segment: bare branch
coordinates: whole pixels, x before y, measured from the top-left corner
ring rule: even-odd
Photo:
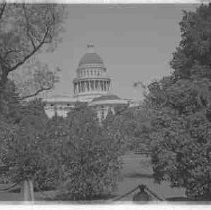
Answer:
[[[45,87],[44,89],[44,87],[36,91],[36,92],[26,96],[20,97],[19,100],[23,100],[37,96],[38,94],[44,91],[50,90],[54,87],[52,86],[48,86],[50,87]]]
[[[22,52],[20,50],[12,49],[10,50],[8,50],[5,54],[3,58],[5,60],[9,54],[13,53],[17,53]]]
[[[8,73],[8,65],[5,61],[5,59],[1,57],[1,54],[0,56],[0,61],[1,67],[4,67],[4,71],[5,69]]]
[[[41,42],[40,43],[33,51],[23,58],[23,60],[18,63],[14,66],[9,69],[9,72],[16,70],[17,68],[23,64],[30,58],[42,47],[45,42],[46,44],[45,40],[48,34],[49,30],[49,29],[48,27],[45,33]]]
[[[34,49],[36,49],[36,47],[34,41],[29,32],[30,23],[29,25],[29,23],[27,14],[26,9],[24,3],[23,5],[23,9],[26,22],[27,34],[28,38],[29,38]]]

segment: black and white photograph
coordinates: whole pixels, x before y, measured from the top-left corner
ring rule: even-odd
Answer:
[[[0,0],[0,209],[2,204],[65,204],[84,205],[129,204],[141,207],[150,204],[205,204],[209,206],[211,199],[211,1],[202,1],[159,3],[139,2],[135,3],[92,1],[77,2],[41,1],[14,1]]]

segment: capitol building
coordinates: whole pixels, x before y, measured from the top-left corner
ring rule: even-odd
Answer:
[[[80,102],[85,103],[95,111],[96,111],[99,120],[105,119],[110,109],[115,114],[115,107],[125,107],[129,106],[130,102],[129,100],[122,99],[116,95],[112,94],[112,89],[111,91],[112,84],[112,80],[108,74],[102,58],[95,52],[94,44],[87,44],[87,51],[82,57],[79,62],[78,66],[76,70],[76,76],[73,80],[73,95],[68,96],[60,96],[48,98],[44,99],[45,107],[45,111],[49,118],[51,118],[56,115],[66,117],[68,112],[74,109],[76,103]]]

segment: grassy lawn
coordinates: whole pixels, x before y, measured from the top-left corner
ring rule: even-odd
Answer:
[[[23,201],[23,194],[20,192],[0,192],[0,201]],[[38,201],[42,201],[49,200],[49,198],[53,197],[55,193],[54,191],[50,191],[42,193],[38,192],[35,192],[35,200]],[[8,185],[4,185],[0,184],[0,189],[8,187]]]
[[[124,163],[122,171],[122,175],[121,179],[118,184],[118,189],[113,193],[117,196],[122,195],[141,184],[144,184],[162,198],[167,199],[165,198],[176,197],[180,197],[181,199],[185,197],[185,193],[184,189],[172,188],[170,187],[168,183],[165,182],[161,184],[155,184],[152,175],[152,167],[151,167],[149,158],[145,157],[141,155],[128,154],[123,157],[123,161]],[[4,192],[0,192],[0,201],[21,201],[23,197],[24,196],[20,193]],[[37,192],[35,194],[35,200],[39,201],[43,201],[46,200],[46,196],[48,197],[52,197],[54,193],[54,192],[50,191],[52,192],[44,192],[44,194]],[[131,201],[133,196],[133,194],[128,196],[123,199],[120,200],[125,201]],[[0,189],[7,187],[6,185],[0,185]]]
[[[115,192],[119,195],[122,195],[141,184],[145,184],[150,189],[162,198],[165,199],[175,197],[180,197],[181,199],[185,197],[185,193],[184,189],[178,188],[170,188],[169,183],[165,182],[161,184],[155,184],[152,175],[153,171],[150,163],[150,159],[142,155],[128,154],[123,157],[124,163],[124,165],[122,171],[122,180],[119,182],[117,191]],[[133,194],[129,196],[128,196],[121,200],[132,200]]]

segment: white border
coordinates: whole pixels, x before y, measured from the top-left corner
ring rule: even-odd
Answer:
[[[133,4],[137,3],[150,4],[158,4],[156,3],[163,4],[175,3],[182,4],[191,4],[196,3],[207,2],[210,0],[5,0],[9,3],[13,3],[15,2],[22,3],[20,2],[31,3],[55,3],[74,4],[113,4],[129,4],[133,3]],[[0,1],[4,1],[2,0],[0,0]]]
[[[118,209],[127,210],[159,210],[157,209],[166,210],[202,210],[206,210],[210,209],[210,202],[204,204],[199,202],[200,203],[189,203],[175,202],[169,203],[163,202],[155,204],[154,203],[150,203],[146,205],[136,205],[131,202],[120,202],[120,204],[112,204],[108,205],[106,204],[100,205],[98,204],[92,205],[66,204],[58,204],[55,202],[51,203],[46,202],[43,206],[43,203],[33,204],[28,204],[22,205],[25,203],[13,202],[0,202],[0,209],[17,210],[61,210],[59,209],[66,210],[76,209],[79,210],[94,210],[98,209],[103,210],[120,210]],[[159,3],[163,4],[174,3],[182,3],[186,4],[201,3],[201,0],[6,0],[9,4],[14,2],[19,3],[23,2],[28,3],[55,3],[78,4],[95,4],[93,3],[102,4],[117,4],[138,3],[155,4]],[[205,0],[204,2],[209,2]],[[0,2],[2,1],[4,0],[0,0]]]
[[[44,204],[36,205],[32,205],[28,204],[24,205],[0,205],[1,210],[2,209],[9,210],[61,210],[59,209],[66,210],[70,210],[74,209],[81,210],[120,210],[118,209],[125,210],[175,210],[206,210],[210,209],[210,205],[188,205],[176,204],[172,205],[164,204],[151,204],[143,205],[145,204],[135,205],[130,203],[126,203],[124,204],[104,205],[65,205],[67,204],[61,205],[63,204],[55,205],[42,205]]]

